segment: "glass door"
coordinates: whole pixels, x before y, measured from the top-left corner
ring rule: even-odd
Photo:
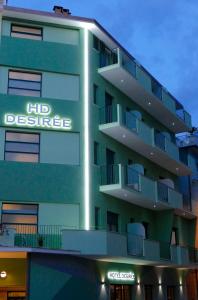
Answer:
[[[174,286],[167,286],[167,300],[175,300],[174,293],[175,295],[174,290]]]
[[[131,290],[132,286],[130,285],[110,285],[110,300],[132,300],[131,295]]]

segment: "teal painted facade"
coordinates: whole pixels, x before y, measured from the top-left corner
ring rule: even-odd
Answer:
[[[0,204],[38,204],[36,231],[31,233],[17,232],[13,246],[30,248],[27,259],[27,296],[29,300],[44,299],[48,300],[77,299],[110,300],[110,285],[117,283],[108,281],[107,273],[115,268],[121,272],[134,270],[136,278],[131,291],[131,300],[145,300],[144,285],[153,285],[153,299],[167,300],[167,286],[175,286],[175,300],[188,300],[185,281],[188,271],[178,270],[185,266],[184,262],[191,263],[189,251],[195,247],[196,216],[194,210],[186,210],[183,204],[183,192],[177,170],[170,172],[170,162],[193,169],[195,164],[193,159],[186,161],[186,166],[180,156],[176,141],[174,125],[167,127],[165,121],[148,113],[147,107],[137,103],[137,95],[128,95],[117,86],[112,84],[111,80],[106,80],[99,71],[104,48],[115,42],[105,33],[98,33],[98,39],[104,39],[100,51],[94,48],[94,35],[98,32],[90,25],[98,26],[91,20],[85,20],[48,15],[36,14],[35,18],[18,15],[14,10],[10,13],[3,13],[2,34],[0,48]],[[123,258],[106,253],[102,258],[97,252],[97,238],[95,248],[94,257],[83,257],[83,252],[75,247],[71,249],[63,243],[63,235],[72,230],[83,231],[87,230],[95,232],[108,232],[109,228],[108,211],[117,215],[117,230],[115,240],[107,234],[107,252],[113,249],[113,241],[126,241],[119,244],[123,251]],[[39,163],[21,162],[5,160],[6,144],[6,135],[7,131],[23,133],[39,133]],[[101,124],[117,122],[119,118],[123,120],[127,110],[134,116],[140,140],[151,147],[150,158],[120,142],[116,137],[110,137],[98,128]],[[28,116],[27,103],[36,104],[46,104],[52,109],[48,117],[68,118],[71,122],[71,129],[26,126],[22,124],[5,124],[5,114]],[[22,96],[9,94],[9,70],[41,74],[41,97]],[[141,179],[138,186],[117,188],[118,192],[113,190],[118,182],[103,183],[103,175],[106,176],[108,162],[107,149],[114,152],[113,172],[109,178],[119,176],[119,165],[123,166],[122,181],[130,180],[126,172],[130,166]],[[127,228],[132,223],[147,226],[144,238],[140,242],[143,246],[143,254],[136,256],[127,249],[131,235]],[[173,116],[181,128],[191,128],[190,116],[185,112],[186,119],[182,121],[176,114],[178,103],[163,87],[160,103],[165,107],[167,115]],[[43,35],[42,40],[11,37],[12,24],[41,28]],[[136,79],[144,92],[151,96],[153,78],[140,66],[136,65]],[[157,146],[156,137],[157,133],[161,133],[164,140],[164,151],[167,161],[166,167],[156,163],[151,157]],[[116,108],[117,116],[112,115],[112,122],[106,122],[107,92],[112,98],[111,110]],[[125,65],[124,55],[118,50],[117,66],[125,68],[128,72],[127,76],[131,76],[132,65]],[[160,182],[164,184],[168,199],[160,199],[158,186]],[[143,204],[147,196],[156,201],[156,205],[150,206],[137,203],[140,196]],[[134,200],[123,199],[123,193],[134,190]],[[188,256],[187,260],[177,257],[184,247]],[[177,231],[176,245],[172,245],[173,229]],[[109,195],[99,189],[102,185],[111,190]],[[2,222],[6,213],[1,209],[0,213]],[[53,248],[54,254],[49,254],[48,250]],[[86,30],[88,30],[88,40],[86,45]],[[94,84],[98,92],[94,95]],[[36,254],[32,248],[38,248]],[[83,240],[84,245],[86,249],[86,240]],[[89,153],[89,161],[85,160]],[[138,231],[134,236],[138,239]],[[78,238],[79,246],[82,238]],[[39,117],[43,114],[33,114]],[[173,260],[173,250],[176,256]]]

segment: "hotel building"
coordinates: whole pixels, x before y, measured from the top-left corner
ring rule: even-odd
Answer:
[[[196,299],[196,265],[197,261],[196,238],[196,205],[197,143],[192,147],[184,146],[182,138],[175,135],[192,131],[191,117],[178,100],[164,87],[95,20],[71,16],[69,10],[56,6],[52,13],[2,6],[0,12],[1,39],[0,44],[0,212],[1,219],[0,236],[0,300],[61,300],[65,299],[72,300],[191,300]],[[187,134],[187,139],[193,135]]]

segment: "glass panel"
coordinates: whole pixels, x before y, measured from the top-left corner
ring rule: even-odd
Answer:
[[[154,137],[155,141],[155,145],[160,148],[160,149],[165,150],[166,140],[165,136],[160,132],[156,131],[155,132]]]
[[[27,34],[23,33],[11,32],[11,37],[23,38],[27,39],[38,40],[42,40],[42,36],[37,35]]]
[[[42,31],[41,28],[30,27],[26,26],[28,27],[22,26],[12,25],[12,31],[22,32],[24,33],[28,33],[36,35],[41,35]]]
[[[37,216],[35,215],[28,215],[12,214],[7,214],[3,213],[2,218],[2,223],[11,223],[28,224],[37,224]]]
[[[9,71],[9,79],[17,79],[21,80],[36,81],[40,82],[41,80],[41,74],[31,73],[26,72],[12,71],[13,70]]]
[[[38,144],[22,143],[7,142],[5,148],[6,151],[25,152],[30,153],[39,153],[39,146]]]
[[[40,97],[41,95],[40,91],[36,91],[28,90],[19,89],[9,88],[8,90],[8,94],[12,95],[27,96],[36,97]]]
[[[130,166],[127,166],[126,171],[126,184],[128,187],[136,190],[140,190],[140,174]]]
[[[15,204],[3,203],[2,209],[4,210],[11,211],[9,212],[14,211],[26,211],[26,213],[27,213],[31,212],[30,213],[34,212],[36,215],[38,208],[38,206],[37,205],[21,204]]]
[[[158,200],[164,202],[168,202],[168,186],[167,186],[164,184],[160,182],[157,182],[158,196]]]
[[[39,134],[32,134],[16,132],[6,132],[6,141],[14,141],[12,142],[16,141],[20,142],[35,143],[39,143]]]
[[[38,162],[39,160],[39,158],[38,154],[32,154],[16,153],[6,152],[5,155],[5,159],[6,161],[10,161],[27,162]]]
[[[40,82],[25,81],[17,80],[10,79],[9,82],[9,87],[11,88],[15,88],[26,89],[39,90],[40,92],[41,86]]]

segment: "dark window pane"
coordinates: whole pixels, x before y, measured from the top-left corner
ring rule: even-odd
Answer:
[[[107,214],[107,229],[110,231],[118,232],[118,214],[114,213],[108,211]]]
[[[99,144],[96,142],[94,142],[94,164],[97,165],[99,164]]]
[[[22,215],[18,214],[9,214],[3,213],[2,218],[2,223],[6,223],[13,224],[11,223],[17,224],[15,223],[22,224],[37,224],[37,216],[35,215],[26,215],[20,214]]]
[[[100,208],[99,207],[95,207],[95,228],[96,230],[99,229],[100,223],[100,219],[99,221],[100,215]]]
[[[12,32],[11,35],[11,37],[23,38],[27,39],[38,40],[42,40],[42,36],[33,35],[22,33]]]
[[[38,90],[40,91],[41,86],[40,82],[36,82],[21,80],[16,80],[10,79],[9,82],[9,88],[14,88],[25,89]]]
[[[98,87],[95,83],[93,86],[93,100],[94,104],[98,104]]]
[[[41,96],[40,91],[36,91],[28,90],[9,88],[8,90],[8,94],[12,95],[27,96],[35,97],[39,97]]]
[[[28,154],[20,153],[6,152],[5,155],[5,159],[6,161],[10,161],[27,162],[38,162],[39,160],[39,155],[37,154]]]
[[[16,132],[6,132],[6,141],[18,142],[35,143],[39,143],[39,134],[32,134]]]
[[[16,79],[20,80],[33,81],[40,82],[41,80],[41,74],[25,72],[22,72],[11,70],[9,72],[9,79]]]
[[[29,204],[31,205],[23,204],[15,204],[7,203],[3,203],[2,208],[3,211],[6,211],[10,213],[18,211],[20,212],[21,211],[25,212],[29,214],[30,213],[32,214],[33,213],[37,214],[38,207],[37,205]]]
[[[41,35],[42,31],[41,28],[32,27],[16,25],[12,25],[12,32],[16,32],[27,33],[35,35]]]
[[[99,50],[100,48],[100,40],[95,36],[93,36],[93,48],[96,48],[94,49]]]
[[[7,142],[6,145],[5,150],[8,151],[18,152],[37,153],[39,152],[39,145],[37,144],[21,143],[11,142]]]

